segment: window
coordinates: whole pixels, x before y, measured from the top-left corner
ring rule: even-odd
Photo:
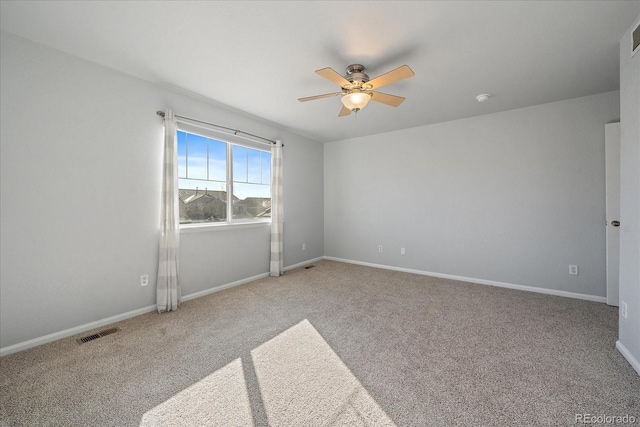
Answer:
[[[271,214],[271,197],[270,190],[271,168],[271,155],[268,151],[223,141],[180,129],[177,134],[178,156],[178,176],[180,224],[235,222],[270,220]]]

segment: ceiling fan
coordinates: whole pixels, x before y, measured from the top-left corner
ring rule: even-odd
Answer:
[[[302,102],[341,95],[343,106],[338,116],[342,117],[361,110],[371,100],[395,107],[399,106],[406,98],[397,96],[374,91],[374,90],[386,85],[414,76],[414,73],[408,65],[404,65],[372,79],[364,72],[365,67],[360,64],[352,64],[347,67],[345,76],[341,75],[331,68],[327,67],[314,72],[319,75],[339,85],[343,91],[332,93],[308,97],[297,99]]]

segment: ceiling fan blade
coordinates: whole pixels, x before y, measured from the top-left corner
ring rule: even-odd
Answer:
[[[415,74],[408,65],[404,65],[377,77],[369,81],[368,84],[372,85],[374,89],[380,88],[381,87],[395,82],[401,80],[414,76]]]
[[[351,110],[350,110],[344,106],[343,106],[338,116],[339,117],[347,116],[347,115],[351,114]]]
[[[341,75],[331,68],[329,67],[314,71],[319,75],[337,84],[342,87],[350,84],[351,83]]]
[[[393,95],[391,95],[379,92],[371,92],[371,100],[382,103],[390,106],[397,107],[405,101],[406,98]]]
[[[344,93],[340,92],[338,93],[332,93],[314,96],[301,98],[297,99],[301,102],[304,102],[319,99],[337,96],[344,95]]]

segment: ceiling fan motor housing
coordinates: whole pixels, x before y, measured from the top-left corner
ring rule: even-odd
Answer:
[[[348,81],[352,82],[360,82],[365,83],[370,80],[369,76],[364,72],[365,67],[360,64],[351,64],[346,69],[346,73],[345,77]]]

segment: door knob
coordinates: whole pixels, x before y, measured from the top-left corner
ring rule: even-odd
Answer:
[[[618,221],[612,221],[611,224],[613,227],[618,227],[620,226],[620,222]]]

